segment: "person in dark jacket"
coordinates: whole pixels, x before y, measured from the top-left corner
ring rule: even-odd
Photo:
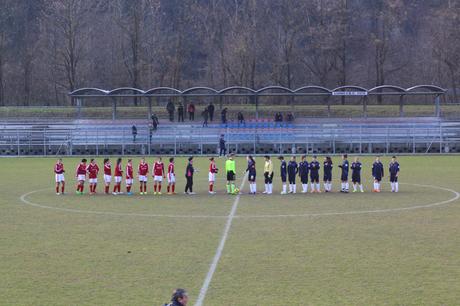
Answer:
[[[178,106],[177,110],[178,112],[178,122],[184,122],[184,107],[182,103],[181,102]]]
[[[287,168],[289,183],[289,193],[296,193],[296,178],[298,171],[298,165],[296,161],[296,157],[292,155],[291,159],[288,164]]]
[[[175,107],[173,102],[171,101],[170,100],[167,104],[166,108],[169,115],[169,119],[172,123],[174,121],[174,117]]]
[[[208,105],[209,117],[210,121],[213,122],[214,113],[215,111],[215,107],[213,103],[212,102]]]
[[[223,124],[226,124],[227,122],[227,113],[228,109],[226,108],[224,108],[221,112],[221,120]]]
[[[250,187],[250,194],[255,194],[257,193],[256,180],[256,163],[254,159],[250,154],[247,158],[248,165],[246,171],[248,174],[248,179]]]
[[[355,159],[353,163],[351,165],[352,174],[353,192],[357,192],[357,186],[359,186],[360,190],[360,192],[364,192],[363,187],[361,181],[361,175],[362,165],[358,157],[355,157]]]
[[[311,188],[311,192],[314,193],[320,193],[319,172],[320,168],[320,164],[317,159],[317,156],[313,156],[312,161],[311,161],[309,166],[310,172]]]
[[[209,111],[207,108],[202,112],[203,122],[202,126],[204,127],[208,127],[208,119],[209,115]]]
[[[159,123],[158,116],[157,118],[156,114],[152,114],[151,116],[153,131],[156,131]]]
[[[308,191],[308,182],[309,164],[307,160],[306,161],[306,157],[304,154],[301,158],[301,162],[299,164],[299,176],[301,181],[302,187],[302,193],[307,193]]]
[[[225,135],[221,135],[219,141],[219,157],[227,155],[226,154],[226,142],[224,136]]]
[[[348,177],[349,169],[349,163],[347,158],[347,154],[343,154],[342,157],[342,164],[338,166],[342,170],[341,177],[341,191],[339,192],[348,193],[349,189]]]
[[[177,288],[173,293],[171,299],[171,303],[163,305],[166,306],[187,306],[188,302],[188,294],[186,290],[185,289]]]
[[[137,132],[138,134],[137,128],[134,124],[132,127],[132,130],[133,142],[136,142]]]
[[[333,165],[331,157],[327,156],[328,157],[325,157],[323,164],[323,181],[325,192],[331,192],[332,190],[332,171]]]
[[[245,120],[242,112],[238,112],[237,116],[238,122],[238,123],[243,125],[245,124]]]
[[[193,177],[195,170],[193,166],[193,157],[189,157],[188,160],[188,164],[186,168],[186,174],[185,172],[186,182],[185,191],[184,193],[189,195],[193,195],[195,194],[193,191]]]
[[[399,187],[398,178],[400,170],[400,166],[396,158],[396,156],[393,156],[389,165],[389,169],[390,177],[391,188],[392,192],[399,192]]]
[[[377,156],[374,163],[373,164],[372,171],[372,175],[374,179],[374,187],[373,192],[379,192],[381,191],[380,187],[380,183],[382,179],[384,176],[384,168],[382,163],[381,162],[379,157]]]
[[[281,156],[277,158],[281,161],[280,168],[280,173],[282,184],[282,190],[281,194],[283,195],[287,194],[286,190],[287,172],[287,164],[283,156]]]

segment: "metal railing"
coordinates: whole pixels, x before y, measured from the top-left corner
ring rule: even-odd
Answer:
[[[391,153],[397,150],[407,153],[450,153],[460,151],[460,123],[441,123],[399,124],[390,125],[376,124],[329,124],[307,125],[259,125],[254,126],[244,125],[229,127],[217,125],[210,127],[202,127],[198,125],[162,127],[155,131],[151,130],[147,127],[139,127],[135,138],[129,126],[101,126],[58,128],[5,128],[0,131],[0,155],[82,155],[86,154],[95,155],[130,154],[134,155],[145,154],[211,154],[216,152],[220,135],[225,135],[227,149],[242,153],[255,154],[292,152],[293,153],[306,153],[311,152],[337,154],[345,151],[363,154],[368,153]]]

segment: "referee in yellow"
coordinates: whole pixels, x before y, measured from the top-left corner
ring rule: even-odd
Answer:
[[[230,194],[235,194],[236,192],[235,186],[236,174],[236,165],[234,159],[234,155],[233,153],[229,154],[229,155],[225,165],[227,176],[227,193]]]
[[[273,165],[269,155],[265,156],[264,172],[265,184],[265,189],[263,193],[266,194],[272,194],[272,182],[274,174],[273,169]]]

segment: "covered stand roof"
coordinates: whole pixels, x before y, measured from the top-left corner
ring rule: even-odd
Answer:
[[[145,90],[129,87],[116,88],[111,90],[89,87],[77,89],[69,93],[70,96],[75,98],[94,97],[131,97],[135,96],[139,97],[168,97],[191,96],[288,96],[311,96],[340,95],[340,93],[348,92],[352,93],[355,92],[362,93],[357,95],[440,95],[445,94],[447,90],[435,85],[419,85],[407,88],[391,85],[383,85],[368,89],[358,86],[353,85],[341,86],[333,89],[329,89],[324,87],[311,85],[312,86],[303,86],[296,89],[292,89],[281,86],[267,86],[259,89],[237,86],[232,86],[218,90],[210,87],[194,87],[181,90],[169,87],[157,87]]]

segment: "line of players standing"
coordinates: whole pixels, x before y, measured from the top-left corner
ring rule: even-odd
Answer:
[[[301,162],[297,163],[295,156],[291,157],[290,161],[286,162],[283,156],[279,157],[281,163],[280,170],[281,174],[282,188],[281,194],[287,194],[287,180],[289,183],[289,193],[296,193],[296,180],[297,174],[300,178],[302,189],[302,193],[308,193],[308,181],[310,177],[311,193],[317,193],[321,192],[319,171],[321,166],[315,155],[309,163],[306,159],[306,156],[302,156]],[[356,156],[350,167],[347,154],[342,155],[342,163],[338,166],[341,170],[341,187],[340,192],[345,193],[349,193],[349,183],[348,176],[351,168],[351,173],[353,192],[364,192],[363,186],[361,182],[361,171],[363,166],[358,157]],[[372,175],[374,183],[372,192],[381,192],[381,182],[384,176],[384,166],[377,156],[372,166]],[[333,166],[332,159],[328,156],[324,158],[323,167],[323,183],[325,192],[332,192],[332,170]],[[399,187],[398,179],[400,167],[395,155],[393,156],[389,165],[391,192],[399,192]],[[269,193],[271,193],[271,187],[268,187]],[[266,163],[270,157],[266,156]],[[270,183],[271,179],[265,181]],[[267,171],[265,175],[267,179]]]
[[[295,162],[297,157],[293,156],[287,163],[282,155],[280,158],[280,174],[282,185],[281,195],[287,194],[287,182],[289,182],[289,193],[296,193],[296,186],[297,176],[299,176],[302,188],[302,193],[307,193],[310,179],[311,193],[317,193],[321,192],[319,171],[321,166],[315,155],[309,163],[306,156],[302,156],[300,163]],[[167,194],[175,194],[175,186],[176,180],[174,158],[170,157],[167,173],[161,157],[157,157],[153,165],[152,174],[154,182],[154,194],[161,194],[163,178],[168,177]],[[342,157],[342,163],[338,166],[341,170],[341,187],[340,192],[349,193],[348,176],[351,168],[353,192],[364,192],[361,180],[362,164],[356,156],[350,167],[346,153]],[[95,194],[98,181],[99,167],[93,158],[88,165],[86,159],[82,159],[76,168],[77,194],[83,194],[85,181],[88,175],[89,181],[90,194]],[[125,172],[126,193],[131,196],[134,177],[133,162],[129,158],[124,172],[122,166],[122,159],[118,157],[114,170],[114,183],[112,195],[122,194],[121,185],[123,178]],[[227,179],[227,194],[238,194],[239,190],[235,187],[236,169],[234,154],[230,154],[225,164]],[[273,194],[273,179],[274,175],[273,164],[269,156],[265,156],[264,172],[265,188],[263,194]],[[381,181],[384,176],[384,167],[378,156],[372,165],[372,176],[374,181],[373,192],[381,192]],[[147,184],[149,172],[149,164],[142,158],[137,171],[141,196],[147,193]],[[325,192],[332,192],[332,173],[333,165],[332,160],[329,156],[324,158],[323,167],[323,184]],[[250,194],[257,194],[256,177],[256,162],[252,156],[247,156],[247,170],[250,190]],[[56,186],[56,194],[63,194],[65,190],[64,166],[60,158],[54,166]],[[394,155],[389,165],[391,192],[399,192],[399,187],[398,179],[400,167]],[[185,175],[186,179],[185,194],[193,194],[193,175],[196,170],[193,166],[193,157],[189,157]],[[112,179],[112,163],[107,157],[104,161],[104,175],[105,193],[109,195]],[[215,194],[214,186],[218,170],[213,157],[211,156],[209,170],[209,194]]]

